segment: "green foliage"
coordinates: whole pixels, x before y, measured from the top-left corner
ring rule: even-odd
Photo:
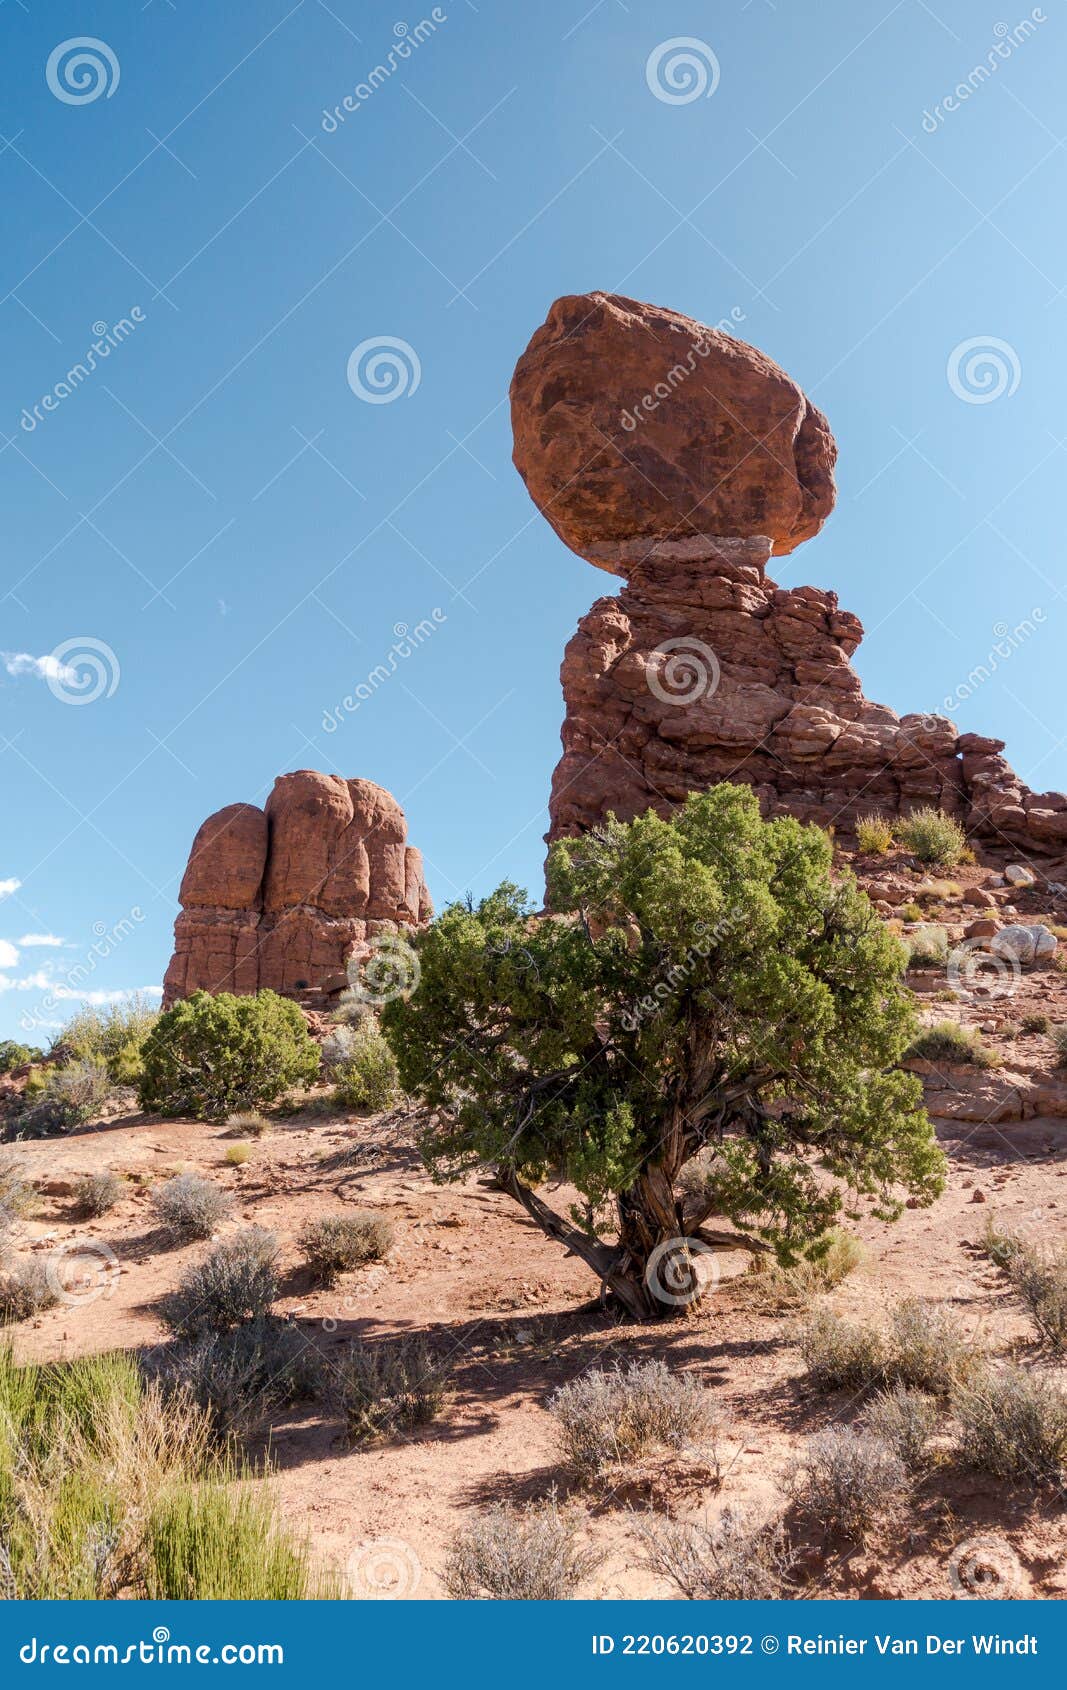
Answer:
[[[831,845],[824,831],[787,817],[764,823],[751,790],[723,784],[689,799],[669,822],[652,814],[553,846],[548,865],[550,918],[536,918],[519,890],[506,884],[479,904],[456,903],[414,938],[422,979],[415,994],[388,1003],[382,1017],[405,1089],[430,1107],[419,1149],[435,1178],[445,1181],[489,1162],[533,1186],[553,1173],[577,1187],[582,1201],[576,1216],[588,1237],[611,1226],[610,1204],[621,1197],[618,1220],[639,1271],[671,1220],[651,1209],[653,1187],[674,1186],[682,1167],[706,1148],[715,1152],[703,1191],[702,1209],[771,1244],[786,1263],[867,1202],[880,1218],[896,1219],[908,1192],[927,1204],[942,1190],[943,1160],[922,1107],[920,1083],[897,1066],[914,1028],[911,999],[902,982],[905,955],[851,879],[831,880]]]
[[[1020,1031],[1026,1034],[1035,1034],[1046,1035],[1050,1032],[1052,1025],[1049,1015],[1038,1012],[1025,1014],[1020,1021]]]
[[[875,812],[858,819],[856,826],[857,841],[859,849],[863,854],[883,855],[892,848],[894,836],[891,821]]]
[[[27,1045],[9,1039],[0,1041],[0,1074],[5,1074],[32,1062],[40,1061],[45,1053],[38,1047]]]
[[[999,1066],[999,1058],[984,1042],[978,1030],[949,1020],[945,1020],[922,1030],[905,1052],[905,1060],[919,1059],[972,1065],[986,1069]]]
[[[335,1098],[340,1107],[378,1112],[396,1103],[399,1093],[398,1065],[389,1044],[373,1021],[368,1021],[357,1027],[338,1029],[347,1035],[343,1042],[344,1053],[331,1070],[336,1083]]]
[[[279,1522],[270,1497],[248,1489],[234,1491],[217,1484],[205,1484],[166,1498],[153,1509],[148,1525],[146,1550],[145,1593],[150,1600],[225,1600],[291,1601],[336,1594],[314,1576],[309,1546]]]
[[[111,1169],[81,1175],[75,1184],[74,1199],[79,1213],[90,1218],[99,1218],[115,1207],[125,1193],[128,1183]]]
[[[160,1013],[138,994],[128,1000],[101,1008],[90,1006],[78,1012],[59,1034],[56,1044],[77,1060],[102,1064],[115,1084],[136,1085],[140,1074],[142,1045],[158,1019]]]
[[[44,1138],[68,1133],[98,1115],[112,1094],[114,1086],[105,1064],[98,1057],[85,1057],[61,1066],[49,1068],[42,1086],[23,1095],[23,1107],[14,1115],[11,1130],[20,1139]]]
[[[291,1086],[310,1083],[318,1073],[319,1055],[298,1005],[267,990],[252,997],[198,992],[162,1013],[142,1047],[141,1105],[146,1109],[172,1116],[183,1115],[222,1120],[235,1111],[273,1101]]]
[[[1067,1394],[1057,1382],[1012,1364],[999,1371],[988,1368],[957,1389],[951,1404],[959,1426],[961,1454],[975,1467],[1001,1477],[1039,1483],[1061,1484],[1067,1457]]]
[[[942,811],[929,806],[922,806],[896,825],[896,834],[901,843],[923,862],[950,868],[960,861],[966,849],[966,836],[957,822]]]

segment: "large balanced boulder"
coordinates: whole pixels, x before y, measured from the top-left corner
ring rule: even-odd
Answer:
[[[969,832],[998,844],[1050,855],[1067,846],[1067,796],[1029,792],[1002,756],[1003,742],[958,731],[942,714],[904,715],[867,700],[851,661],[864,629],[831,592],[804,585],[781,588],[766,574],[770,560],[815,535],[833,508],[836,447],[825,419],[788,375],[757,349],[673,311],[595,291],[558,300],[520,358],[511,387],[515,463],[536,505],[567,545],[593,564],[626,578],[620,594],[596,601],[567,647],[561,673],[566,713],[550,802],[550,839],[585,832],[613,812],[625,820],[652,807],[666,814],[690,793],[724,780],[745,780],[757,790],[766,813],[790,813],[847,831],[868,811],[899,815],[929,803],[959,817]]]
[[[405,815],[392,795],[374,783],[304,770],[278,777],[264,810],[249,804],[230,804],[207,819],[196,835],[179,894],[182,908],[175,925],[175,951],[163,982],[166,1005],[197,990],[251,993],[264,988],[300,998],[334,991],[351,961],[369,953],[376,936],[421,924],[432,914],[419,852],[407,844]]]

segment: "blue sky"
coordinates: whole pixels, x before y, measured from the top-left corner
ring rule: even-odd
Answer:
[[[869,696],[903,710],[935,710],[960,688],[959,726],[1001,735],[1019,772],[1039,790],[1067,787],[1062,718],[1064,433],[1061,346],[1067,330],[1063,7],[985,11],[968,0],[820,0],[820,5],[481,0],[408,11],[339,0],[152,0],[122,5],[3,3],[1,182],[8,228],[0,263],[0,341],[5,378],[0,481],[5,518],[0,679],[0,1035],[17,1035],[26,1016],[60,1022],[82,992],[113,993],[159,983],[168,957],[178,883],[196,825],[224,802],[264,799],[277,773],[308,765],[381,782],[402,800],[437,903],[508,877],[540,891],[548,782],[558,754],[560,655],[579,617],[612,582],[568,552],[536,513],[511,465],[506,391],[515,360],[556,295],[602,287],[680,309],[708,322],[743,312],[738,332],[778,359],[827,413],[840,445],[838,509],[820,537],[777,565],[780,581],[833,587],[869,630],[856,661]],[[671,103],[650,87],[649,55],[678,37],[695,39],[711,93]],[[402,342],[401,395],[384,404],[361,399],[346,378],[354,348],[389,337]],[[323,717],[389,654],[398,627],[437,613],[432,636],[330,734]],[[977,689],[965,681],[1003,635],[1039,610],[1032,631]],[[351,112],[342,103],[424,18],[419,41]],[[54,49],[83,36],[105,44],[85,82]],[[97,666],[92,703],[65,701],[85,642]],[[102,332],[115,342],[67,396],[55,390]],[[992,349],[967,376],[967,344]]]

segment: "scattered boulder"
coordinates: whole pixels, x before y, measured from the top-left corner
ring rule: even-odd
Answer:
[[[1043,960],[1055,954],[1058,947],[1058,938],[1043,924],[1028,925],[1013,923],[999,929],[991,940],[988,947],[993,954],[1025,965],[1039,959]]]
[[[1036,876],[1028,866],[1021,864],[1014,863],[1006,866],[1004,872],[1004,878],[1008,884],[1015,886],[1028,887],[1036,884]]]

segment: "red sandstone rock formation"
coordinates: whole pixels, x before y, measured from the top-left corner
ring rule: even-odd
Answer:
[[[370,782],[303,770],[278,777],[264,810],[249,804],[229,805],[208,818],[197,832],[179,894],[182,909],[175,923],[175,950],[164,980],[165,1005],[198,989],[250,993],[267,988],[293,996],[333,991],[344,981],[348,961],[368,952],[376,934],[426,922],[432,912],[418,851],[406,844],[406,822],[400,806],[388,792]]]
[[[850,661],[864,630],[832,593],[809,587],[781,589],[764,573],[769,559],[816,533],[833,506],[835,447],[825,420],[781,370],[757,350],[683,316],[615,296],[595,293],[558,300],[519,361],[511,391],[516,464],[534,500],[564,541],[592,563],[628,578],[620,594],[594,603],[567,647],[561,673],[566,711],[550,803],[550,839],[581,833],[613,811],[625,820],[651,807],[666,814],[690,792],[726,779],[750,783],[769,814],[786,812],[846,830],[866,812],[903,813],[924,802],[943,807],[979,837],[1035,852],[1061,852],[1067,839],[1067,795],[1031,793],[1002,758],[1003,742],[957,731],[946,717],[897,714],[866,699]]]

